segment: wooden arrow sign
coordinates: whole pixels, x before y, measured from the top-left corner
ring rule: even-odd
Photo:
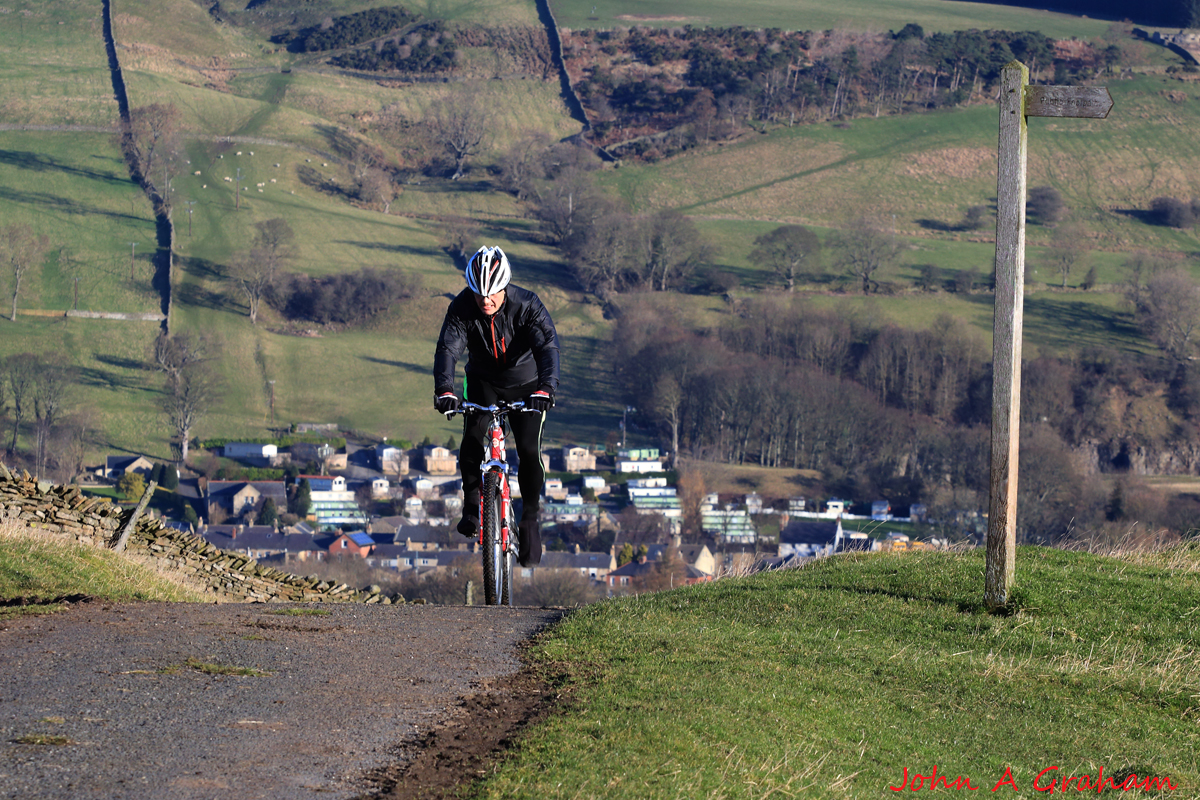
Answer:
[[[1024,115],[1036,117],[1060,117],[1105,119],[1113,105],[1113,101],[1107,87],[1086,87],[1027,85],[1024,89]]]

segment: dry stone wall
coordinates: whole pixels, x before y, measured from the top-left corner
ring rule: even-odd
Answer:
[[[178,578],[216,602],[354,602],[388,604],[405,602],[400,595],[387,596],[376,586],[361,590],[308,577],[301,577],[259,564],[256,560],[238,554],[221,551],[197,535],[164,526],[159,520],[140,516],[126,544],[125,557]],[[0,519],[22,523],[39,531],[92,546],[109,548],[116,540],[132,512],[127,512],[104,498],[84,495],[77,486],[62,486],[34,480],[27,471],[12,471],[0,464]]]

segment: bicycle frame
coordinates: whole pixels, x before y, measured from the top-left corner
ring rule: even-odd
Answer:
[[[504,420],[509,412],[524,410],[524,401],[509,402],[501,401],[488,407],[463,401],[457,410],[447,413],[448,418],[457,413],[485,413],[490,415],[491,420],[485,439],[484,458],[481,462],[481,487],[478,512],[479,526],[479,542],[484,562],[485,603],[512,605],[512,571],[518,548],[517,531],[512,506],[510,484],[510,470],[506,456]]]

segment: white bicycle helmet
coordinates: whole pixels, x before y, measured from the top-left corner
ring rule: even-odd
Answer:
[[[504,253],[499,246],[493,247],[482,246],[470,259],[465,271],[467,285],[475,293],[484,296],[490,296],[503,290],[510,283],[511,271],[509,263]]]

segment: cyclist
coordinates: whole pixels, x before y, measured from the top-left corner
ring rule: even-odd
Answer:
[[[435,408],[442,414],[457,407],[459,400],[454,389],[455,367],[464,350],[468,353],[465,375],[464,399],[485,406],[500,400],[511,402],[522,400],[539,414],[520,412],[508,416],[519,460],[518,479],[522,501],[522,515],[519,524],[519,562],[526,567],[540,563],[541,549],[538,513],[545,475],[541,459],[541,438],[545,412],[552,407],[558,385],[559,363],[558,337],[552,319],[536,294],[510,283],[511,267],[501,248],[483,246],[471,257],[465,270],[467,287],[450,302],[437,344],[434,364]],[[464,431],[458,458],[464,489],[464,511],[456,530],[468,537],[477,537],[481,478],[480,468],[489,421],[485,415],[473,414],[464,416]]]

